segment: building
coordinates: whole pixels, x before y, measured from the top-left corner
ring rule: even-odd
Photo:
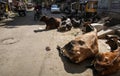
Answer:
[[[120,18],[120,0],[98,0],[98,12],[101,13],[103,12],[109,14],[111,16],[118,18]]]

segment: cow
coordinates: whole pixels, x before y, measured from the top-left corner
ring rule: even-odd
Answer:
[[[93,31],[94,29],[93,25],[92,27],[90,20],[89,22],[84,22],[82,26],[82,31],[83,33],[87,33]]]
[[[75,63],[79,63],[88,58],[93,57],[98,53],[98,40],[97,35],[97,31],[94,27],[94,30],[88,33],[81,35],[77,37],[73,40],[69,42],[68,42],[62,49],[59,45],[58,48],[63,55],[64,56],[65,56],[73,62]]]
[[[72,24],[70,18],[67,18],[63,17],[59,27],[58,26],[58,31],[61,32],[63,32],[71,30],[72,26]]]
[[[45,27],[46,30],[57,29],[60,25],[61,19],[60,18],[56,18],[52,17],[50,18],[46,16],[42,16],[44,17],[41,17],[40,21],[42,21],[46,23],[46,29]]]
[[[116,36],[112,36],[111,38],[110,36],[106,42],[111,48],[111,51],[103,53],[98,53],[96,56],[94,61],[92,62],[94,62],[94,66],[95,68],[98,72],[100,76],[107,76],[112,74],[118,71],[119,69],[120,71],[120,47],[116,44],[118,44],[117,39],[117,37]]]

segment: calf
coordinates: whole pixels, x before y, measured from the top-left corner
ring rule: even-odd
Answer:
[[[119,43],[118,40],[120,40],[120,38],[116,35],[106,35],[106,40],[107,38],[106,45],[107,43],[110,47],[112,52],[113,51],[115,50],[119,47]]]
[[[98,44],[97,35],[97,31],[98,30],[94,29],[95,30],[88,33],[82,35],[76,38],[68,43],[62,48],[59,47],[60,50],[63,55],[69,58],[72,62],[77,63],[81,62],[86,59],[92,57],[94,57],[98,52]]]
[[[107,76],[116,72],[120,69],[120,48],[116,49],[116,50],[112,52],[100,53],[95,57],[95,59],[94,66],[97,71],[98,71],[100,76]]]
[[[45,22],[46,24],[46,30],[55,29],[57,29],[59,27],[61,20],[62,19],[57,18],[50,17],[52,18],[50,18],[46,16],[44,16],[39,20]]]
[[[40,20],[41,21],[45,22],[46,23],[49,19],[50,18],[46,16],[42,16]]]
[[[118,38],[115,36],[113,36],[109,37],[108,35],[108,39],[106,43],[111,47],[111,51],[109,52],[104,53],[100,53],[95,57],[94,64],[95,69],[100,73],[100,75],[104,76],[109,75],[116,72],[120,69],[120,47],[118,45],[118,41],[117,43]]]

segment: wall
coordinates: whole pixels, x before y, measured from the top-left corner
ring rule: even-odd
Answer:
[[[120,19],[120,0],[98,0],[98,13],[102,13],[103,12],[108,13],[106,14],[112,17]]]

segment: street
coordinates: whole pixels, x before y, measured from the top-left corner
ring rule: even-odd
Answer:
[[[6,22],[4,26],[0,26],[0,76],[95,76],[95,75],[92,69],[86,67],[90,65],[91,60],[87,60],[81,63],[77,64],[72,63],[66,59],[67,58],[61,56],[56,48],[58,46],[56,45],[63,46],[71,40],[75,38],[75,34],[82,31],[79,29],[73,29],[70,31],[63,33],[57,32],[57,30],[44,31],[38,32],[34,32],[34,30],[39,30],[39,28],[45,28],[45,23],[38,21],[34,21],[33,18],[34,12],[32,11],[28,11],[26,17],[18,17],[18,16],[13,18],[9,21]],[[109,49],[105,48],[108,46],[104,43],[104,40],[99,40],[99,49],[103,51]],[[60,14],[52,14],[49,12],[45,13],[42,13],[45,15],[57,17],[59,17],[62,15]],[[50,51],[46,51],[46,47],[50,47],[51,50]],[[114,75],[112,76],[119,76],[120,74],[120,73],[118,73]]]

